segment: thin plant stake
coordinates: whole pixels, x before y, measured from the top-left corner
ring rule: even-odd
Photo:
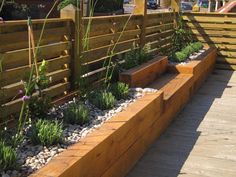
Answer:
[[[31,37],[30,33],[31,29],[30,23],[30,19],[28,16],[28,23],[27,21],[28,29],[28,37],[29,51],[29,66],[31,69],[32,61],[31,48]]]
[[[31,19],[29,19],[30,31],[30,37],[32,48],[34,61],[36,74],[37,77],[36,78],[40,77],[39,76],[37,62],[37,58],[35,50],[35,44],[33,32],[32,23]]]

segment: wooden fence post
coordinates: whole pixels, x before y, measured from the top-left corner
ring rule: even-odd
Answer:
[[[140,43],[140,47],[143,47],[146,43],[146,33],[147,17],[147,0],[136,0],[134,1],[135,3],[135,7],[134,14],[137,15],[142,15],[142,23],[141,30]]]
[[[61,10],[60,15],[61,18],[63,19],[68,18],[72,19],[73,24],[70,24],[71,42],[72,42],[71,53],[70,52],[71,58],[71,62],[70,67],[72,71],[71,78],[71,83],[73,90],[77,85],[79,80],[81,69],[81,63],[82,43],[82,17],[83,11],[72,5],[69,5],[67,6]]]
[[[174,12],[179,12],[180,10],[180,0],[171,0],[171,7]]]

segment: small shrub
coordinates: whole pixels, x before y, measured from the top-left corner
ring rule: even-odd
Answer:
[[[174,55],[174,60],[177,62],[182,62],[186,60],[187,59],[187,55],[185,53],[181,52],[176,52]]]
[[[15,168],[16,166],[17,155],[15,149],[11,148],[13,147],[7,146],[4,142],[0,142],[0,169],[4,171],[9,170],[11,170]]]
[[[150,53],[151,48],[150,44],[146,44],[143,48],[139,50],[139,52],[137,56],[138,60],[138,63],[141,64],[146,62],[152,59],[153,58],[151,54]]]
[[[130,52],[125,53],[124,58],[124,63],[122,64],[122,68],[126,70],[130,69],[138,65],[138,60],[136,59],[137,57],[137,50],[133,47]]]
[[[116,99],[120,100],[121,99],[126,99],[128,95],[129,91],[129,87],[128,85],[124,83],[119,82],[114,84],[113,84],[110,89],[112,93],[116,98]]]
[[[152,59],[153,58],[151,54],[150,53],[150,44],[146,44],[143,48],[139,49],[135,49],[135,46],[132,47],[131,51],[125,54],[124,59],[124,63],[122,64],[122,68],[126,70],[130,69],[134,67],[142,64]]]
[[[49,146],[57,144],[61,142],[62,140],[63,129],[62,128],[62,124],[57,121],[51,122],[53,121],[38,119],[40,120],[37,120],[32,127],[32,132],[31,130],[30,138],[33,144],[40,144],[45,146]]]
[[[52,105],[51,104],[51,99],[49,97],[43,96],[41,97],[32,97],[29,101],[29,108],[30,114],[33,118],[46,117]]]
[[[203,44],[200,42],[194,42],[196,43],[192,43],[191,45],[194,50],[194,52],[197,52],[203,48]]]
[[[189,56],[194,53],[194,50],[192,46],[190,45],[186,47],[181,51],[187,56]]]
[[[88,108],[85,105],[81,104],[73,103],[68,106],[68,107],[64,112],[64,118],[67,123],[74,124],[83,125],[89,122],[89,112]]]
[[[90,102],[96,106],[98,108],[102,110],[104,110],[112,108],[115,106],[116,99],[115,98],[112,94],[111,92],[104,90],[96,92],[95,92],[91,94],[89,98]]]

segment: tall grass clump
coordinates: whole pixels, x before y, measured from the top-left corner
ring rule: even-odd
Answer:
[[[113,84],[112,84],[110,88],[110,89],[112,93],[115,97],[117,100],[126,99],[127,99],[129,92],[129,85],[128,85],[124,83],[118,82]]]
[[[63,114],[64,114],[64,119],[67,123],[72,124],[74,124],[81,125],[81,126],[89,122],[89,109],[84,105],[80,103],[71,103],[65,110]]]
[[[105,110],[113,108],[115,106],[116,100],[112,93],[106,90],[101,90],[99,91],[98,91],[91,93],[89,97],[89,101],[98,108],[102,110]]]
[[[30,134],[30,139],[32,143],[36,145],[41,144],[39,145],[49,146],[57,144],[62,142],[63,138],[63,133],[62,124],[57,121],[52,121],[40,119],[36,121],[32,126]]]
[[[3,169],[3,171],[15,169],[17,164],[16,162],[17,160],[17,154],[15,150],[15,149],[10,146],[6,145],[3,141],[0,141],[0,171],[2,171]]]

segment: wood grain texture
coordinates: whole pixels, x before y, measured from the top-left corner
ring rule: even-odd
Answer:
[[[236,18],[235,14],[203,13],[185,13],[183,17],[183,18],[186,22],[186,23],[193,35],[193,37],[204,43],[205,45],[212,46],[216,47],[218,56],[222,58],[227,58],[230,60],[221,60],[219,61],[220,65],[218,65],[218,59],[216,67],[220,69],[229,69],[233,70],[235,69],[234,62],[232,62],[236,56],[236,51],[235,53],[236,47]],[[222,65],[223,64],[226,66],[222,67]]]
[[[159,76],[165,72],[167,68],[168,61],[167,57],[162,56],[158,56],[148,62],[136,67],[120,73],[119,78],[120,81],[130,85],[130,87],[144,87],[151,83],[152,82]]]
[[[65,177],[63,176],[72,177],[93,177],[102,176],[106,170],[113,166],[122,155],[138,140],[159,116],[162,112],[163,99],[163,95],[162,91],[157,93],[147,95],[131,105],[125,110],[102,125],[102,127],[92,133],[78,143],[71,147],[66,151],[62,153],[57,157],[53,160],[46,166],[31,176],[58,176]],[[91,165],[93,166],[93,170],[91,170]],[[150,115],[147,118],[146,115]],[[121,176],[123,174],[120,172]]]
[[[153,144],[149,150],[137,164],[127,177],[152,177],[156,176],[160,177],[169,176],[186,176],[191,177],[204,176],[202,177],[211,176],[221,177],[219,176],[232,177],[236,175],[236,146],[235,119],[236,113],[235,109],[236,95],[236,73],[232,71],[215,70],[213,75],[209,77],[204,85],[193,98],[193,99],[175,119],[173,123],[161,137]]]

